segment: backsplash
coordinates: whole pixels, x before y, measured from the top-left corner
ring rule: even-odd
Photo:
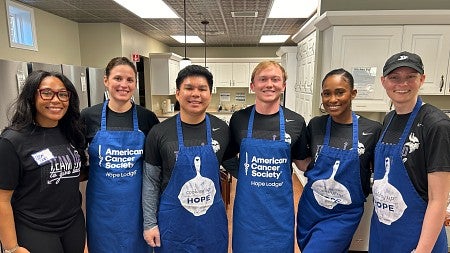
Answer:
[[[222,111],[227,111],[231,112],[239,110],[248,106],[254,104],[255,99],[255,95],[248,92],[248,88],[236,88],[216,87],[216,93],[212,94],[212,98],[209,106],[208,111],[218,111],[220,106],[222,107]],[[175,104],[176,100],[175,95],[152,95],[152,106],[151,110],[158,114],[162,113],[162,104],[164,100],[169,99]],[[229,97],[229,101],[220,101],[221,92],[223,98]],[[238,95],[238,100],[235,99]]]

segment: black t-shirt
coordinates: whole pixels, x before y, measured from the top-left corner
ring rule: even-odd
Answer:
[[[102,111],[103,103],[101,103],[82,110],[81,115],[81,120],[85,123],[86,127],[86,133],[85,133],[87,142],[90,143],[100,128],[101,124],[101,115]],[[113,111],[107,107],[106,114],[107,130],[133,130],[133,108],[123,113],[118,113]],[[139,129],[146,135],[154,125],[159,123],[157,116],[151,111],[139,105],[136,105],[138,122]]]
[[[375,146],[378,140],[381,129],[381,124],[358,115],[358,151],[360,162],[360,173],[362,189],[366,197],[370,192],[370,182],[371,170],[373,163]],[[315,158],[323,143],[328,115],[324,115],[313,118],[308,125],[308,143],[310,143],[311,152],[310,157]],[[348,150],[352,148],[352,130],[353,124],[343,124],[337,123],[332,120],[331,124],[330,141],[329,146],[345,150]],[[307,169],[311,169],[314,165],[314,160],[313,158]]]
[[[161,192],[163,192],[167,185],[170,179],[176,159],[176,154],[178,151],[178,140],[176,126],[176,116],[174,116],[153,127],[147,136],[144,150],[145,156],[145,162],[155,166],[161,167],[162,173]],[[222,120],[208,113],[210,119],[213,143],[213,148],[217,157],[219,164],[222,163],[223,157],[229,141],[229,129],[227,124]],[[206,144],[206,120],[194,125],[188,124],[182,122],[182,127],[184,142],[184,146],[198,146]]]
[[[79,179],[81,163],[79,154],[62,133],[59,127],[51,128],[44,128],[33,125],[26,129],[19,131],[9,129],[4,131],[0,138],[0,159],[3,163],[0,167],[0,189],[9,190],[14,190],[11,201],[15,220],[19,220],[32,228],[43,231],[56,232],[65,230],[81,211],[81,198],[79,190]]]
[[[410,179],[419,195],[426,201],[428,201],[428,185],[427,174],[434,172],[450,172],[450,118],[440,110],[429,104],[422,105],[418,114],[414,121],[403,148],[402,157]],[[405,127],[410,114],[397,115],[394,110],[385,117],[383,125],[384,130],[393,114],[394,117],[384,137],[383,142],[386,143],[397,144],[402,133]]]
[[[284,107],[282,107],[285,119],[285,128],[287,141],[290,142],[292,160],[302,160],[308,157],[308,148],[306,136],[306,124],[304,118],[300,115]],[[242,139],[246,138],[249,119],[254,105],[238,111],[233,114],[230,120],[230,126],[231,136],[229,148],[226,157],[230,158],[239,153]],[[253,126],[253,138],[261,139],[278,140],[280,139],[280,135],[279,112],[271,115],[265,115],[255,112],[255,116]]]

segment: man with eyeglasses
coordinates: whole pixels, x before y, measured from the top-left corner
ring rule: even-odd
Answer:
[[[235,154],[239,153],[240,162],[238,171],[230,171],[230,167],[226,166],[233,176],[238,177],[233,216],[233,252],[239,253],[244,252],[294,252],[294,211],[291,161],[297,162],[307,157],[306,126],[304,118],[298,114],[280,105],[280,98],[285,89],[287,76],[285,70],[279,63],[272,61],[263,61],[256,66],[252,73],[250,87],[255,92],[256,100],[254,105],[236,112],[232,116],[230,122],[231,137],[230,142],[230,152]]]
[[[445,210],[450,187],[450,119],[442,111],[431,105],[423,103],[419,93],[425,79],[423,63],[419,55],[408,52],[400,52],[390,57],[385,63],[381,80],[382,84],[396,109],[386,115],[383,125],[383,130],[375,150],[374,182],[373,186],[374,210],[371,222],[369,252],[437,252],[442,253],[447,252],[447,239],[444,227]]]

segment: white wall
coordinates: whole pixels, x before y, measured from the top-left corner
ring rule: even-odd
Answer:
[[[129,27],[125,25],[121,24],[121,37],[122,51],[122,55],[131,58],[132,53],[137,53],[144,56],[149,56],[149,53],[169,52],[170,48],[166,45],[160,42]]]

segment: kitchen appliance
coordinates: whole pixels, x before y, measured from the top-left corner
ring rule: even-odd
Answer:
[[[86,67],[82,66],[67,65],[63,64],[61,65],[62,71],[62,73],[72,82],[76,89],[79,97],[80,103],[80,110],[84,109],[84,108],[88,107],[88,87],[86,75]]]
[[[101,103],[103,103],[105,99],[105,90],[104,81],[105,69],[103,68],[96,68],[88,67],[87,70],[88,88],[89,86],[88,92],[88,96],[89,100],[88,102],[89,106],[92,106]]]
[[[13,103],[17,97],[20,91],[24,84],[25,80],[28,75],[28,67],[26,62],[12,61],[0,59],[0,74],[2,81],[2,99],[0,99],[0,132],[9,124],[9,120],[12,115],[8,113]]]
[[[40,70],[57,72],[62,73],[61,65],[59,64],[51,64],[36,62],[32,62],[28,63],[28,73],[30,73],[33,71]]]

